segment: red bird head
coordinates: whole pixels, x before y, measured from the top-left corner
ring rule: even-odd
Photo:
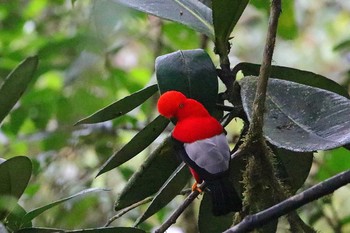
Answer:
[[[176,91],[168,91],[161,95],[158,101],[158,110],[160,114],[168,118],[176,117],[179,121],[185,118],[194,117],[206,117],[210,115],[203,105],[197,101],[193,99],[188,98],[180,92]]]
[[[185,95],[180,92],[176,91],[168,91],[163,94],[160,97],[157,105],[159,113],[164,116],[168,118],[176,117],[178,111],[183,105],[186,100],[187,99]]]

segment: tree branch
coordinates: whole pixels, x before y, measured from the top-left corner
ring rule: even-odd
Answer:
[[[270,15],[267,35],[265,47],[264,49],[263,60],[260,68],[258,81],[257,82],[257,86],[256,93],[253,105],[253,111],[251,123],[248,134],[251,135],[253,141],[262,137],[263,118],[265,105],[267,85],[268,83],[268,78],[270,74],[271,64],[273,54],[274,50],[279,16],[281,12],[281,0],[272,0],[271,7],[271,11]]]
[[[316,185],[273,206],[256,214],[245,217],[242,222],[233,227],[223,233],[240,233],[247,232],[263,225],[267,223],[272,220],[284,215],[300,207],[317,199],[332,193],[337,189],[349,183],[350,183],[350,170],[343,172],[328,179]]]

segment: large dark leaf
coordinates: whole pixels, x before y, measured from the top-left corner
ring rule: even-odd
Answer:
[[[108,227],[104,228],[85,229],[77,230],[68,230],[49,228],[25,228],[15,232],[18,233],[144,233],[146,232],[142,230],[137,228],[127,227]]]
[[[38,64],[38,56],[33,56],[35,57],[30,57],[26,59],[17,66],[8,76],[0,88],[0,124],[17,102],[27,88],[33,77]]]
[[[12,196],[18,199],[20,198],[28,184],[32,171],[32,165],[30,159],[24,156],[19,156],[8,159],[7,161],[0,164],[0,196]]]
[[[62,203],[77,197],[80,197],[87,194],[96,192],[107,191],[106,189],[96,188],[90,188],[92,189],[87,189],[82,191],[78,193],[62,199],[56,201],[46,205],[33,210],[28,212],[29,213],[25,214],[22,220],[22,224],[25,224],[29,222],[39,215],[48,210]]]
[[[214,216],[212,213],[212,204],[211,199],[209,194],[205,193],[203,196],[200,206],[199,213],[198,221],[198,225],[200,233],[218,233],[222,232],[226,230],[233,224],[234,214],[235,213],[231,213],[223,216]]]
[[[101,168],[97,175],[98,176],[120,165],[129,160],[138,154],[142,151],[154,141],[163,131],[169,123],[169,120],[161,116],[159,116],[149,124],[142,130],[133,137],[124,147],[109,158],[106,162]]]
[[[156,93],[157,89],[157,85],[153,85],[132,94],[120,100],[115,102],[108,106],[98,111],[90,116],[79,121],[75,124],[90,124],[107,121],[121,116],[127,113],[140,105],[144,102],[154,94]]]
[[[205,34],[211,38],[213,38],[214,33],[212,24],[211,9],[209,8],[199,1],[195,0],[114,0],[114,1],[125,5],[140,11],[160,17],[166,19],[174,21],[188,26],[197,31]]]
[[[270,76],[273,78],[291,81],[310,86],[316,87],[337,93],[338,94],[349,98],[349,94],[347,92],[344,87],[333,81],[325,77],[308,71],[301,70],[288,67],[278,66],[271,66],[271,72]],[[260,65],[251,63],[247,63],[239,63],[236,67],[237,69],[242,71],[245,76],[258,76],[259,74]]]
[[[215,110],[218,90],[218,82],[215,67],[209,56],[204,50],[197,49],[195,50],[191,50],[179,51],[158,57],[156,60],[156,72],[159,89],[161,93],[171,90],[177,90],[185,94],[187,97],[195,99],[202,103],[211,113]]]
[[[180,159],[177,159],[176,153],[173,147],[173,143],[171,139],[167,138],[146,160],[140,168],[133,175],[130,179],[120,195],[117,200],[115,206],[116,211],[117,211],[137,202],[142,200],[156,193],[162,186],[173,172],[176,170],[180,163]]]
[[[228,0],[212,0],[212,8],[213,20],[215,35],[215,42],[216,50],[218,54],[227,54],[229,51],[228,47],[230,46],[228,41],[231,33],[234,27],[241,16],[249,1],[250,0],[234,0],[236,1]]]
[[[157,212],[165,206],[177,196],[184,187],[190,178],[191,176],[189,172],[188,167],[183,163],[182,163],[169,178],[160,189],[155,196],[153,200],[150,205],[145,212],[137,221],[134,225],[138,225]]]
[[[320,150],[325,150],[341,146],[350,142],[350,100],[335,93],[321,89],[279,79],[269,79],[266,104],[266,111],[263,130],[265,136],[272,144],[289,150],[302,152]],[[241,82],[241,95],[244,109],[250,121],[252,112],[252,105],[255,95],[257,77],[245,77]]]

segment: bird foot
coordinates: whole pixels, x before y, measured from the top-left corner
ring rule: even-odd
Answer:
[[[204,191],[198,187],[198,183],[196,182],[192,185],[192,189],[191,187],[192,191],[199,191],[197,192],[201,193]]]

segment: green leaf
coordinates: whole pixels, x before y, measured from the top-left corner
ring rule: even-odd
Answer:
[[[28,58],[23,61],[9,74],[0,88],[0,124],[8,114],[13,107],[17,102],[27,88],[33,77],[38,64],[38,56],[34,56]]]
[[[348,151],[344,148],[338,148],[333,150],[325,151],[323,156],[322,157],[322,161],[318,171],[316,175],[316,178],[320,181],[322,181],[342,172],[349,169],[350,160],[349,151]]]
[[[15,232],[16,233],[144,233],[146,232],[142,230],[137,228],[129,227],[107,227],[105,228],[83,229],[77,230],[68,230],[49,228],[25,228]]]
[[[56,201],[44,206],[40,207],[28,212],[23,218],[22,220],[22,224],[27,224],[25,223],[29,222],[44,212],[62,203],[72,199],[78,197],[88,194],[96,192],[107,191],[106,189],[96,188],[91,188],[82,191],[78,193],[62,199]]]
[[[200,206],[199,213],[198,222],[199,232],[204,233],[220,233],[228,229],[233,223],[234,217],[234,213],[232,213],[222,216],[214,216],[212,213],[212,202],[209,194],[208,193],[204,193]]]
[[[115,207],[116,211],[120,210],[146,198],[156,193],[168,179],[172,173],[176,170],[180,163],[180,161],[177,157],[174,147],[172,139],[169,137],[153,152],[133,175],[128,182],[119,196],[116,202]]]
[[[292,0],[288,1],[283,1],[282,6],[282,12],[279,18],[278,25],[278,29],[277,31],[278,35],[285,39],[293,39],[297,37],[298,33],[298,29],[296,23],[295,12],[294,8],[295,4],[296,3]]]
[[[296,22],[294,6],[294,1],[284,1],[282,4],[282,12],[279,18],[278,29],[277,34],[278,32],[278,35],[285,39],[294,39],[298,34],[298,30]],[[268,1],[254,0],[250,0],[249,3],[256,7],[258,9],[266,13],[266,15],[269,13],[270,9],[270,2]]]
[[[31,160],[24,156],[18,156],[11,158],[0,164],[0,196],[5,196],[7,195],[12,196],[18,199],[20,198],[28,184],[32,171],[32,167]]]
[[[248,2],[258,9],[266,11],[268,11],[270,6],[270,2],[266,1],[256,0],[250,0],[250,2]]]
[[[264,118],[264,126],[263,131],[265,136],[272,144],[289,150],[302,152],[331,149],[350,143],[350,123],[349,119],[350,111],[350,100],[333,92],[284,80],[274,79],[269,79],[266,103],[266,114]],[[251,119],[252,111],[252,104],[254,99],[257,79],[256,77],[246,77],[241,80],[241,95],[243,106],[249,120]]]
[[[18,199],[12,196],[4,195],[0,195],[0,222],[1,222],[9,216],[11,212],[15,209],[18,204],[17,203]]]
[[[90,116],[79,121],[74,125],[83,124],[90,124],[102,122],[117,118],[127,113],[140,105],[153,95],[158,90],[157,85],[153,85],[132,94],[120,100],[115,102],[108,106],[98,111]]]
[[[20,229],[21,225],[21,221],[24,215],[27,213],[23,207],[17,203],[16,204],[16,205],[9,214],[6,218],[6,226],[10,229],[14,231]],[[32,227],[32,223],[30,222],[21,227]]]
[[[276,155],[277,169],[278,177],[291,188],[291,192],[294,194],[304,183],[309,174],[312,165],[313,159],[313,152],[296,152],[287,150],[280,148],[274,148],[274,152]]]
[[[163,131],[169,123],[169,120],[162,116],[159,116],[149,124],[132,138],[124,147],[109,158],[101,168],[97,175],[98,176],[110,170],[119,166],[125,162],[129,160],[138,154],[142,151],[154,141]]]
[[[344,87],[333,81],[325,77],[308,71],[301,70],[288,67],[278,66],[271,66],[271,72],[270,76],[273,78],[285,80],[295,82],[302,84],[319,88],[327,90],[349,98],[349,94],[347,92]],[[234,68],[242,71],[245,76],[258,76],[259,74],[260,65],[251,63],[240,63]]]
[[[22,229],[21,229],[17,231],[14,232],[16,233],[63,233],[67,232],[61,229],[49,228],[24,228]]]
[[[350,50],[350,39],[346,39],[348,40],[345,40],[336,45],[333,49],[334,51],[345,50]]]
[[[215,35],[215,47],[218,54],[228,54],[229,50],[229,42],[228,42],[231,32],[241,16],[249,1],[250,0],[212,0],[212,8],[213,20]]]
[[[197,49],[195,50],[183,50],[161,56],[156,59],[156,72],[159,89],[161,93],[171,90],[176,90],[184,93],[187,97],[195,99],[202,103],[211,114],[215,110],[218,90],[218,81],[215,67],[209,56],[204,50]]]
[[[130,227],[110,227],[108,228],[103,228],[89,229],[77,230],[67,231],[67,233],[147,233],[141,229]]]
[[[157,193],[149,206],[142,216],[136,221],[135,226],[136,226],[144,221],[157,212],[165,206],[177,196],[187,183],[191,176],[189,172],[188,168],[183,162],[174,172],[163,185]]]
[[[146,13],[151,14],[156,16],[183,24],[201,33],[206,34],[209,38],[214,38],[213,26],[212,25],[211,9],[206,6],[202,3],[198,1],[194,0],[114,0],[114,2],[120,3],[127,6]]]
[[[20,229],[21,225],[21,221],[24,215],[27,213],[23,207],[18,204],[17,204],[13,210],[11,212],[6,218],[7,223],[5,224],[12,230],[16,230]],[[24,225],[22,225],[22,229],[24,227],[32,227],[32,224],[33,223],[29,222]]]

